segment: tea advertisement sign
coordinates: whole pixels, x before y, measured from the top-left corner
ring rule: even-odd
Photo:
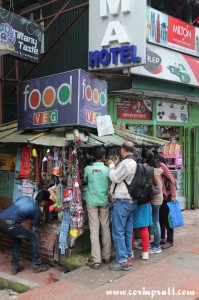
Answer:
[[[199,82],[199,75],[198,68],[199,60],[198,58],[181,53],[158,46],[147,43],[147,62],[145,66],[136,67],[131,69],[131,73],[158,79],[170,81],[179,83],[187,85],[198,86]]]

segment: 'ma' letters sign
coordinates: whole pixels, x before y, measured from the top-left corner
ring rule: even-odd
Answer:
[[[88,62],[90,70],[115,69],[122,69],[142,65],[146,63],[146,0],[89,0],[89,55]]]

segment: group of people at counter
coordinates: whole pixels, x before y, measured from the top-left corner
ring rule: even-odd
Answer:
[[[85,196],[87,207],[90,231],[91,243],[91,259],[88,260],[86,265],[96,270],[99,269],[102,262],[109,264],[109,269],[116,271],[121,270],[130,271],[133,262],[135,233],[136,229],[139,229],[142,242],[141,244],[142,250],[142,259],[147,260],[150,254],[156,254],[161,253],[162,249],[166,249],[173,246],[174,240],[174,234],[168,220],[169,209],[167,203],[171,201],[176,202],[176,194],[175,179],[165,163],[161,162],[161,158],[148,149],[143,150],[140,158],[140,153],[136,152],[133,143],[129,141],[125,141],[120,148],[120,154],[104,164],[106,151],[103,147],[96,148],[94,155],[96,160],[92,165],[85,168],[84,177],[84,181],[88,184]],[[137,163],[140,159],[147,164],[154,168],[154,184],[156,188],[156,192],[150,199],[140,202],[132,198],[128,191],[128,187],[135,175]],[[116,262],[111,263],[111,233],[116,255]],[[154,240],[150,243],[149,225],[154,227]],[[109,202],[111,202],[111,232],[110,234],[109,209]],[[102,247],[100,247],[100,229],[102,238]],[[110,182],[110,196],[108,192]]]
[[[96,148],[94,152],[94,157],[95,161],[84,168],[84,182],[87,186],[84,196],[88,217],[90,231],[91,249],[91,257],[87,260],[86,265],[91,268],[98,270],[102,263],[108,264],[110,269],[114,271],[122,270],[126,271],[130,270],[133,263],[134,251],[135,230],[139,229],[141,240],[142,253],[141,258],[145,260],[149,259],[149,254],[157,254],[173,245],[174,241],[173,229],[169,226],[168,217],[169,209],[166,202],[176,201],[176,191],[174,178],[167,166],[162,162],[160,157],[155,156],[152,151],[145,149],[141,154],[136,151],[133,143],[129,141],[125,141],[120,148],[119,155],[112,159],[106,160],[106,149],[101,146]],[[12,256],[11,263],[13,276],[24,269],[20,262],[20,256],[21,244],[23,239],[29,242],[32,248],[32,254],[33,272],[37,273],[47,271],[49,267],[42,263],[39,247],[39,239],[37,233],[43,207],[48,203],[50,196],[49,191],[41,190],[37,194],[33,199],[26,196],[21,197],[6,209],[0,212],[0,231],[8,236],[13,240]],[[137,161],[140,160],[154,168],[154,184],[157,191],[152,198],[140,203],[129,194],[127,186],[125,182],[129,185],[134,177],[136,171]],[[116,255],[115,262],[112,262],[111,251],[112,239],[113,241]],[[149,225],[154,227],[154,240],[150,243]],[[32,228],[31,230],[23,226],[23,221],[32,220]]]

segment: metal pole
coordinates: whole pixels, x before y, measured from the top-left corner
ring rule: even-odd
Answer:
[[[1,79],[0,82],[0,126],[3,122],[3,93],[2,95],[3,91],[2,86],[3,84]],[[3,56],[0,56],[0,78],[2,78],[2,70],[3,60]]]

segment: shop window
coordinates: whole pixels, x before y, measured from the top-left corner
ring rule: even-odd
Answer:
[[[136,132],[140,134],[150,135],[149,134],[149,126],[145,125],[127,125],[127,129],[129,129],[131,131]]]
[[[179,129],[180,131],[179,127],[171,126],[157,126],[156,129],[156,136],[159,138],[166,139],[174,141],[179,139]]]

